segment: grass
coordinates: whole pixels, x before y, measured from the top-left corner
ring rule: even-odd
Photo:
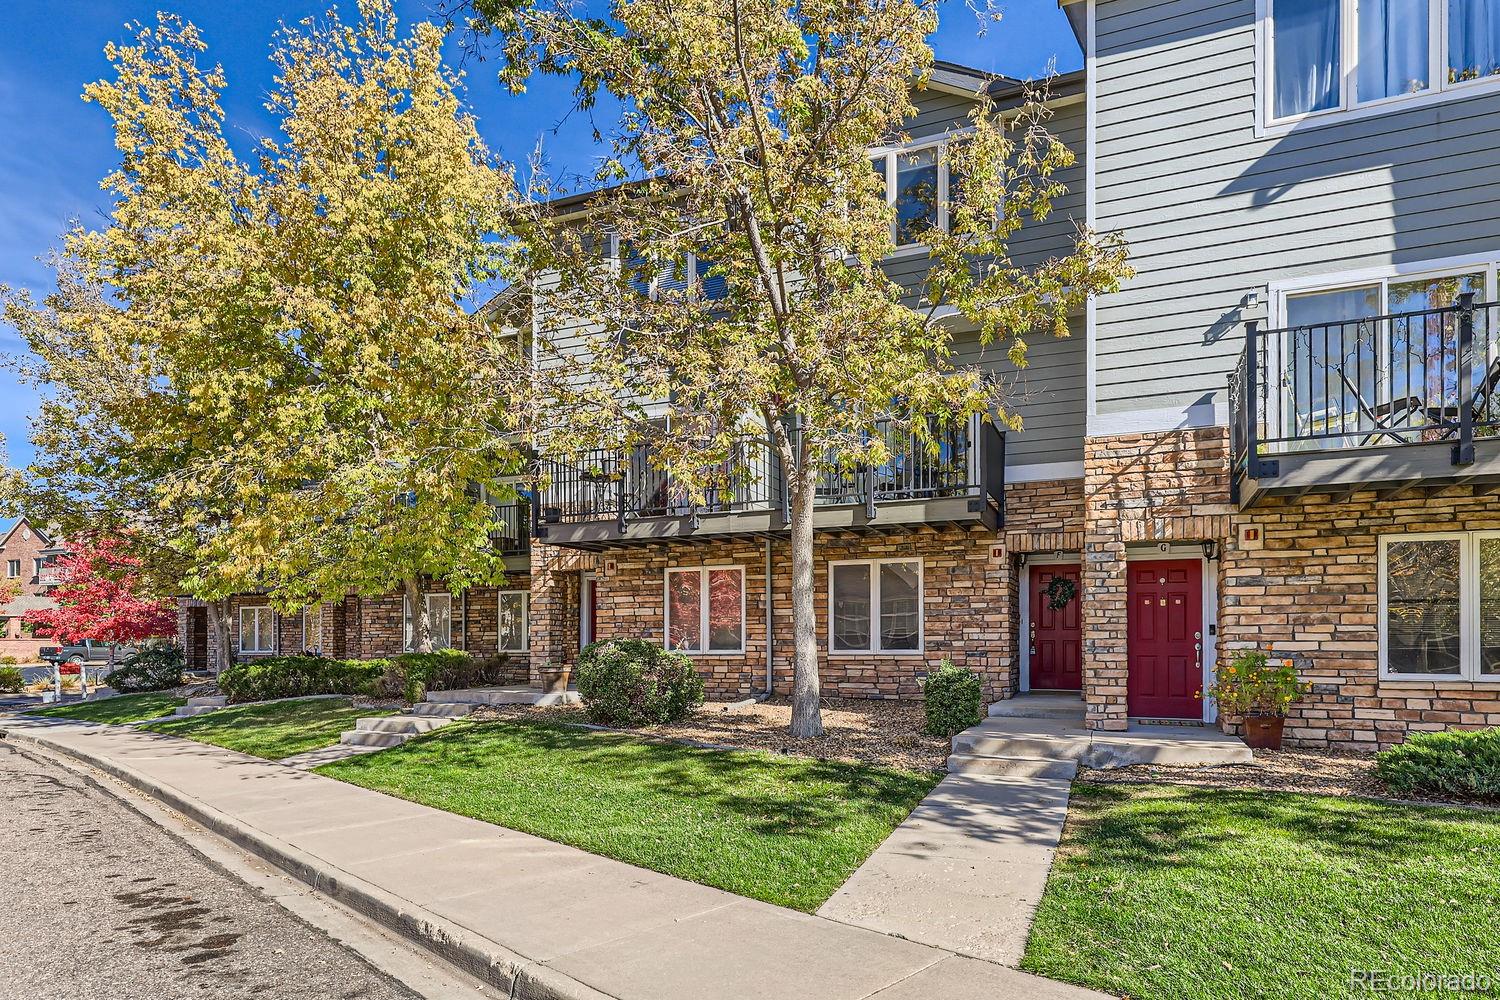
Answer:
[[[714,751],[540,722],[457,723],[393,750],[325,765],[318,772],[356,784],[774,904],[811,911],[828,898],[938,781],[938,775],[746,751]]]
[[[1447,808],[1402,806],[1349,798],[1175,786],[1076,784],[1067,830],[1037,914],[1022,966],[1029,971],[1139,1000],[1216,1000],[1245,997],[1313,1000],[1362,994],[1364,987],[1351,987],[1351,970],[1486,974],[1500,968],[1500,815]]]
[[[353,729],[357,718],[394,714],[389,711],[353,707],[348,699],[312,698],[223,708],[203,715],[155,724],[144,728],[269,759],[279,759],[337,743],[342,732]]]
[[[115,696],[93,701],[79,702],[27,710],[28,715],[101,723],[120,724],[157,718],[170,714],[177,707],[185,704],[185,700],[162,691],[136,694]]]

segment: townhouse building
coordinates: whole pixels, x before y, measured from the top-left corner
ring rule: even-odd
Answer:
[[[33,523],[29,518],[21,517],[0,538],[0,580],[17,591],[14,597],[0,607],[0,656],[12,657],[21,662],[37,661],[40,648],[53,643],[29,635],[22,625],[22,617],[29,611],[54,607],[56,602],[50,595],[59,581],[57,562],[70,552],[67,543],[54,528]]]
[[[1091,727],[1112,730],[1141,718],[1212,724],[1216,708],[1199,694],[1238,651],[1269,648],[1313,685],[1287,722],[1292,744],[1373,749],[1416,730],[1500,724],[1500,315],[1500,206],[1492,197],[1500,85],[1500,15],[1487,0],[1438,0],[1373,8],[1345,0],[1078,0],[1064,6],[1085,53],[1085,69],[1054,82],[1051,128],[1079,154],[1054,216],[1018,235],[1018,256],[1063,251],[1075,220],[1125,235],[1136,275],[1070,321],[1070,338],[1034,338],[1023,371],[955,325],[966,362],[1006,372],[1018,387],[1023,430],[1003,435],[983,420],[949,429],[936,455],[893,439],[891,463],[830,478],[819,495],[816,579],[823,688],[828,696],[917,698],[922,678],[944,658],[977,671],[992,701],[1040,690],[1076,692]],[[529,679],[554,684],[592,639],[640,636],[690,652],[717,698],[790,690],[790,568],[782,490],[765,444],[747,435],[745,464],[764,470],[745,488],[690,506],[643,454],[600,455],[572,468],[557,462],[514,517],[529,518],[530,547],[513,578]],[[1019,83],[940,63],[901,147],[872,151],[901,219],[943,224],[941,143],[962,131],[973,101],[1019,102]],[[368,656],[400,642],[400,597],[362,609],[342,600],[342,650]],[[486,643],[504,594],[433,595]],[[899,246],[887,267],[917,286],[926,256],[917,242]],[[239,643],[261,619],[234,618]]]

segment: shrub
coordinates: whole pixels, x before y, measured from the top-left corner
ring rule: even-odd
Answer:
[[[0,665],[9,666],[14,666],[18,664],[18,660],[17,657],[10,655],[0,656]]]
[[[613,640],[591,643],[580,653],[576,673],[577,687],[589,718],[596,723],[629,727],[680,720],[704,702],[704,685],[691,660],[682,653],[667,651],[647,640]]]
[[[1242,718],[1248,715],[1285,716],[1293,702],[1305,696],[1310,687],[1298,679],[1291,658],[1272,663],[1268,654],[1257,650],[1243,650],[1217,674],[1216,681],[1204,693],[1216,699],[1221,710],[1232,716]]]
[[[18,693],[22,691],[25,685],[24,677],[17,667],[9,665],[0,666],[0,693]]]
[[[1500,800],[1500,728],[1481,730],[1413,733],[1405,742],[1382,751],[1376,756],[1376,774],[1388,785],[1399,792],[1433,794],[1456,797]]]
[[[509,656],[501,654],[480,659],[460,650],[445,649],[427,653],[405,653],[390,660],[377,686],[378,693],[387,697],[398,697],[410,702],[422,701],[426,692],[496,685],[506,682],[511,674]]]
[[[220,673],[217,684],[232,702],[255,701],[323,694],[371,695],[389,664],[386,660],[340,660],[306,655],[262,658],[234,664]]]
[[[982,686],[978,675],[966,668],[960,668],[945,659],[923,682],[926,720],[925,730],[928,734],[948,738],[982,721]]]
[[[181,648],[168,642],[144,647],[126,657],[121,666],[105,676],[105,683],[119,692],[130,693],[163,690],[181,685],[184,666],[184,655]]]

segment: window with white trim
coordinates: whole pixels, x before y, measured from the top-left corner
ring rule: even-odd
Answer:
[[[667,569],[665,577],[665,644],[668,649],[701,654],[744,652],[745,635],[745,572],[742,566],[711,566],[686,569]]]
[[[835,653],[920,653],[923,648],[923,582],[921,560],[888,559],[830,563],[830,650]]]
[[[1398,679],[1445,679],[1500,682],[1500,531],[1382,535],[1379,558],[1379,636],[1381,674]]]
[[[21,573],[21,559],[13,559],[7,561],[7,576],[10,578],[19,578]]]
[[[882,178],[887,202],[895,210],[892,237],[897,249],[921,244],[925,232],[934,229],[946,232],[949,228],[949,206],[956,196],[957,180],[950,171],[946,154],[949,139],[945,138],[876,152],[871,157],[872,169]]]
[[[258,654],[275,652],[275,627],[273,610],[268,606],[246,606],[239,609],[240,630],[239,635],[239,651],[243,653]]]
[[[448,648],[451,644],[451,614],[452,600],[450,594],[440,593],[423,594],[424,605],[429,617],[429,623],[435,648]],[[409,598],[403,598],[403,619],[404,649],[409,652],[415,649],[415,625]]]
[[[1268,123],[1290,122],[1311,116],[1470,88],[1500,77],[1500,0],[1261,0],[1265,66],[1263,77],[1268,90],[1264,113]]]
[[[529,592],[522,590],[500,591],[498,598],[498,650],[504,652],[519,652],[528,650]]]

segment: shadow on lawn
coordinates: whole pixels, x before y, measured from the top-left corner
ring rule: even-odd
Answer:
[[[1072,857],[1084,867],[1125,866],[1134,869],[1189,867],[1240,842],[1244,828],[1265,826],[1318,856],[1362,864],[1377,856],[1391,863],[1442,856],[1450,846],[1451,823],[1476,822],[1489,825],[1500,847],[1500,819],[1474,813],[1273,791],[1160,786],[1156,793],[1143,794],[1140,786],[1082,784],[1075,787],[1075,801],[1081,808],[1079,835],[1073,838]]]
[[[529,759],[555,757],[577,771],[579,786],[598,781],[640,785],[657,794],[701,801],[737,815],[757,834],[794,837],[818,835],[862,818],[892,824],[918,803],[933,785],[935,777],[863,765],[746,751],[715,751],[644,740],[628,734],[604,733],[539,722],[508,721],[449,727],[384,753],[342,762],[337,766],[347,773],[383,770],[396,756],[429,760],[433,767],[466,769],[493,777],[503,765],[496,757],[512,754]]]

